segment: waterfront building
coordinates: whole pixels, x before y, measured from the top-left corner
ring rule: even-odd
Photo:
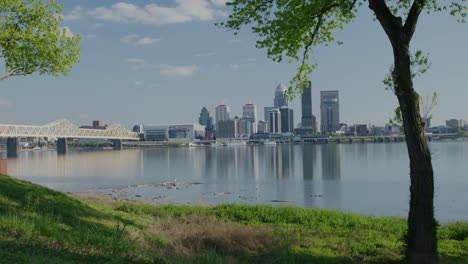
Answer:
[[[278,109],[274,108],[276,109],[271,110],[269,114],[270,115],[269,120],[270,133],[277,133],[277,134],[281,133],[281,113]]]
[[[133,125],[132,132],[140,133],[143,133],[143,125],[135,125],[134,127]]]
[[[221,121],[225,121],[229,120],[230,116],[230,110],[229,106],[222,104],[221,104],[217,106],[215,111],[215,115],[217,130],[218,128],[217,124]]]
[[[287,107],[288,105],[288,100],[286,96],[287,86],[282,83],[280,83],[277,87],[275,91],[274,103],[274,107],[279,108],[285,106]]]
[[[143,127],[144,139],[147,141],[159,141],[178,140],[182,139],[190,141],[199,138],[205,138],[205,126],[198,124],[180,124],[178,125],[144,125]]]
[[[247,139],[254,133],[256,133],[256,129],[257,129],[256,125],[251,118],[240,118],[238,122],[239,122],[239,137],[243,139]]]
[[[243,118],[248,118],[252,119],[253,122],[256,122],[257,120],[257,118],[256,105],[250,103],[243,105]]]
[[[294,130],[294,120],[293,109],[291,109],[287,107],[282,107],[278,110],[280,110],[281,118],[281,133],[292,133]]]
[[[199,119],[199,124],[205,126],[206,131],[211,131],[214,129],[213,124],[213,118],[211,117],[209,112],[206,107],[203,107],[200,114]]]
[[[365,124],[359,124],[355,125],[355,132],[356,136],[368,136],[368,134],[367,125]]]
[[[302,118],[301,119],[301,128],[305,129],[309,129],[313,132],[317,131],[316,130],[316,122],[312,112],[312,92],[311,81],[308,82],[308,87],[304,87],[303,90],[301,101]]]
[[[268,123],[269,123],[270,117],[270,111],[274,110],[275,109],[279,109],[276,107],[264,107],[264,121]]]
[[[92,120],[92,125],[93,129],[99,129],[103,127],[101,121],[99,120],[94,120],[93,122]]]
[[[264,121],[265,120],[260,120],[257,124],[257,133],[268,133],[269,131],[269,123]]]
[[[464,120],[460,119],[449,119],[451,120],[446,120],[446,125],[447,127],[456,128],[463,128],[464,126]]]
[[[320,103],[321,115],[321,133],[324,134],[330,132],[335,132],[340,129],[339,125],[340,121],[339,106],[339,92],[335,90],[333,91],[320,91],[321,100],[320,98],[321,105]]]
[[[220,120],[217,124],[217,128],[216,135],[218,139],[227,139],[238,138],[238,117],[234,119],[224,120]]]

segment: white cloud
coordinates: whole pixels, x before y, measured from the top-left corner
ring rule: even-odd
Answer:
[[[211,57],[217,55],[217,53],[215,52],[208,52],[204,53],[201,53],[195,54],[195,57]]]
[[[135,70],[147,69],[151,69],[157,67],[157,65],[154,65],[146,62],[144,59],[140,58],[128,58],[126,61],[130,64],[132,69]]]
[[[222,6],[227,5],[225,4],[231,0],[211,0],[212,3],[219,6]]]
[[[138,58],[128,58],[127,61],[129,63],[144,63],[145,61],[144,59]]]
[[[12,104],[10,101],[4,98],[1,98],[0,96],[0,107],[10,107]]]
[[[61,27],[59,28],[61,32],[65,31],[65,36],[71,38],[69,37],[74,37],[74,33],[71,31],[69,27],[65,26],[63,27]]]
[[[94,23],[92,27],[95,28],[100,28],[104,27],[104,24],[102,23],[95,23],[95,25]]]
[[[134,42],[135,39],[139,37],[138,36],[137,34],[129,34],[131,35],[127,35],[121,38],[121,42],[125,44],[128,44]]]
[[[133,80],[133,85],[136,86],[140,86],[144,84],[144,80],[135,80],[134,82]]]
[[[160,74],[161,76],[170,77],[187,77],[193,75],[196,70],[198,70],[198,66],[196,65],[177,66],[173,66],[165,65],[160,67]]]
[[[61,15],[64,21],[74,21],[80,19],[82,17],[82,13],[83,9],[79,6],[75,6],[73,10],[70,12],[66,14]]]
[[[148,25],[160,25],[184,23],[194,21],[210,21],[217,17],[223,17],[227,15],[224,11],[218,9],[211,5],[214,3],[204,0],[175,0],[175,5],[171,6],[164,6],[156,4],[149,4],[141,7],[130,3],[120,2],[108,7],[101,6],[89,11],[88,14],[98,19],[117,22],[125,22],[138,23]]]
[[[156,43],[160,41],[160,39],[156,38],[144,37],[140,39],[135,42],[135,45],[141,46],[142,45],[148,45]]]
[[[97,37],[95,34],[84,34],[82,35],[80,34],[83,39],[93,39]]]
[[[125,44],[132,44],[135,46],[149,45],[152,44],[156,43],[160,41],[160,39],[158,38],[145,37],[139,38],[139,35],[135,34],[129,34],[131,35],[127,35],[121,38],[121,42]]]

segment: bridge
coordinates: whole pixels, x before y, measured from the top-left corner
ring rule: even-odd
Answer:
[[[0,124],[0,138],[7,138],[7,157],[18,157],[19,147],[19,138],[57,138],[57,152],[64,155],[67,151],[67,139],[103,139],[113,141],[115,150],[119,150],[122,149],[122,140],[139,140],[138,134],[130,131],[120,125],[112,125],[104,129],[92,129],[80,128],[69,121],[65,119],[60,119],[43,126],[19,125]]]

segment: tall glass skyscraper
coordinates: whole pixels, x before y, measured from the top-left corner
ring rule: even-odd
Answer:
[[[321,99],[321,103],[320,107],[321,111],[321,132],[324,133],[331,132],[335,132],[340,129],[339,125],[340,121],[339,108],[339,92],[336,90],[332,91],[320,91]]]
[[[301,120],[302,128],[310,129],[315,130],[315,126],[312,113],[312,94],[311,81],[308,82],[308,87],[304,87],[303,90],[301,103],[302,111],[302,118]]]
[[[206,107],[203,107],[200,114],[199,119],[199,124],[205,126],[206,131],[210,131],[213,130],[213,120],[209,112]]]
[[[275,91],[274,103],[274,107],[276,108],[280,108],[284,106],[288,107],[288,101],[286,97],[286,93],[287,87],[282,83],[280,83],[277,87]]]

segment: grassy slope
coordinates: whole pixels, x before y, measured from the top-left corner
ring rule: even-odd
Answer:
[[[76,262],[97,263],[109,262],[114,263],[188,263],[331,263],[398,263],[402,261],[403,238],[406,228],[406,221],[395,218],[375,218],[324,210],[317,210],[289,207],[226,205],[206,207],[166,205],[162,206],[117,202],[107,199],[102,200],[78,199],[26,182],[0,175],[0,259],[2,263],[72,263]],[[453,223],[439,228],[439,250],[446,263],[468,263],[468,223]]]

